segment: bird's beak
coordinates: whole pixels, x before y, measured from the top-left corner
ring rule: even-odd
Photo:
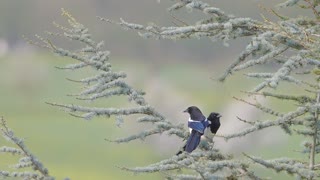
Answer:
[[[219,114],[217,117],[219,118],[223,116]]]
[[[186,113],[188,112],[188,109],[187,109],[182,112]]]

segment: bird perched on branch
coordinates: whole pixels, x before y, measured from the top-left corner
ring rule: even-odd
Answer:
[[[220,119],[221,115],[218,113],[213,112],[211,113],[210,114],[207,119],[210,123],[210,130],[213,134],[217,134],[216,133],[218,130],[221,124],[220,123]]]
[[[194,150],[196,149],[200,142],[201,137],[204,133],[205,129],[210,126],[210,131],[215,134],[217,134],[216,133],[220,126],[220,119],[221,115],[219,113],[215,113],[215,112],[210,113],[209,117],[207,118],[204,116],[199,108],[195,106],[190,106],[184,111],[183,112],[189,113],[190,117],[188,121],[188,126],[191,131],[191,133],[187,141],[185,146],[183,147],[183,151],[190,153]],[[182,153],[182,151],[180,151],[175,155],[178,155]]]

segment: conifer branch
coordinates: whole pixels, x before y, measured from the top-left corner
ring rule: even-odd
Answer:
[[[117,96],[123,96],[127,97],[129,101],[133,103],[133,107],[128,108],[98,107],[93,107],[73,105],[74,104],[69,105],[47,102],[47,104],[61,108],[70,112],[72,116],[89,120],[97,116],[104,116],[108,117],[112,116],[116,116],[118,126],[120,126],[124,116],[137,115],[143,116],[137,118],[137,122],[144,123],[152,122],[156,128],[144,130],[143,132],[126,137],[109,141],[121,143],[128,142],[137,139],[144,139],[149,136],[156,134],[161,134],[165,132],[169,135],[175,135],[184,138],[187,131],[180,125],[174,125],[160,113],[155,110],[144,98],[144,92],[135,89],[126,82],[126,73],[121,71],[116,72],[112,70],[112,66],[109,60],[109,51],[103,50],[104,41],[98,42],[94,41],[88,29],[77,21],[70,13],[63,9],[62,10],[62,15],[66,17],[70,27],[64,27],[55,23],[53,24],[60,29],[63,33],[49,33],[54,36],[58,34],[73,41],[78,42],[84,46],[77,50],[69,50],[61,48],[54,44],[47,38],[43,38],[39,36],[40,42],[37,44],[44,43],[49,50],[58,55],[76,60],[79,63],[67,65],[59,69],[66,69],[77,70],[86,67],[90,67],[96,70],[96,74],[91,77],[89,77],[79,80],[72,80],[72,82],[84,84],[84,90],[77,94],[72,94],[68,96],[74,97],[79,100],[87,100],[94,101],[99,99]],[[127,24],[123,21],[124,25],[133,26]]]
[[[319,113],[317,108],[314,113],[314,122],[313,131],[313,135],[311,143],[310,152],[310,157],[309,166],[310,170],[312,170],[314,169],[315,161],[316,148],[318,137],[317,139],[318,133],[318,119]],[[318,105],[320,102],[320,91],[317,95],[316,102]]]
[[[13,131],[8,127],[6,122],[4,118],[2,116],[0,119],[0,124],[1,128],[0,129],[3,137],[10,142],[16,145],[18,147],[16,148],[3,146],[0,148],[0,152],[5,153],[22,156],[19,161],[14,167],[16,169],[21,169],[25,168],[32,167],[33,171],[18,172],[14,171],[13,172],[5,171],[1,171],[0,169],[0,177],[17,177],[25,179],[29,179],[42,180],[40,179],[49,180],[53,180],[54,178],[50,176],[48,170],[38,159],[38,158],[29,151],[23,141],[23,140],[15,136]]]
[[[169,177],[196,177],[196,179],[210,179],[215,178],[222,179],[228,177],[245,177],[251,179],[260,179],[252,173],[252,172],[247,170],[248,164],[244,162],[231,159],[227,156],[223,156],[220,152],[216,151],[201,150],[190,154],[186,153],[183,153],[178,156],[174,156],[168,159],[159,162],[154,164],[149,165],[145,167],[138,167],[132,168],[120,167],[121,169],[132,172],[137,173],[147,173],[164,172],[169,171],[186,169],[191,170],[198,175],[195,176],[191,174],[176,174],[170,173]],[[231,170],[235,170],[235,174],[231,173],[222,176],[218,173],[224,169],[227,168]]]
[[[284,115],[279,117],[275,120],[261,121],[257,121],[250,127],[245,129],[240,132],[235,133],[227,135],[223,135],[226,140],[237,137],[241,137],[253,132],[270,127],[274,126],[289,125],[294,124],[298,125],[299,124],[303,124],[303,120],[297,119],[299,117],[303,115],[308,112],[308,108],[304,107],[300,107],[293,111],[288,113]]]
[[[290,100],[298,102],[300,104],[315,103],[314,99],[310,97],[303,95],[291,95],[281,94],[277,94],[269,92],[261,92],[257,93],[249,92],[244,92],[252,95],[259,95],[267,97],[272,97],[281,100]]]
[[[276,116],[276,120],[258,121],[249,121],[237,118],[251,126],[239,132],[224,136],[226,140],[237,137],[241,137],[265,128],[276,126],[282,127],[286,132],[291,133],[289,126],[301,125],[306,128],[294,129],[299,135],[313,136],[313,142],[306,142],[304,153],[310,153],[309,168],[306,163],[288,159],[265,160],[245,155],[255,162],[277,171],[284,171],[302,178],[312,179],[319,177],[314,159],[320,148],[318,141],[318,130],[315,126],[318,118],[318,112],[320,108],[318,100],[305,95],[283,95],[275,93],[260,92],[266,88],[276,89],[281,82],[289,82],[301,86],[311,88],[318,93],[319,85],[314,83],[309,83],[295,73],[308,71],[312,75],[319,75],[317,67],[320,66],[319,45],[319,20],[311,18],[291,18],[280,16],[278,12],[269,11],[281,19],[276,23],[262,15],[263,21],[259,21],[248,18],[236,17],[208,4],[198,0],[177,0],[177,2],[169,8],[170,13],[183,8],[190,12],[195,10],[204,13],[207,17],[191,23],[177,20],[184,25],[166,26],[162,27],[154,24],[147,26],[128,22],[122,19],[118,22],[104,18],[98,17],[101,21],[119,25],[124,28],[137,31],[139,35],[146,38],[165,39],[178,40],[176,39],[208,38],[212,40],[221,40],[226,47],[230,39],[235,39],[250,36],[251,40],[246,47],[220,77],[219,81],[223,81],[235,72],[259,65],[264,65],[276,62],[280,67],[273,72],[267,73],[248,73],[246,76],[263,79],[250,93],[258,94],[283,100],[291,100],[299,103],[299,107],[287,113],[281,113],[258,104],[251,103],[241,99],[238,100],[253,106],[266,113]],[[96,75],[80,80],[72,80],[76,83],[82,83],[85,87],[83,91],[73,95],[79,100],[88,100],[92,101],[115,96],[125,96],[132,103],[130,107],[115,108],[111,107],[91,107],[53,103],[48,104],[62,108],[70,112],[72,116],[89,119],[102,115],[107,117],[116,116],[119,127],[125,116],[137,115],[137,123],[152,123],[153,127],[131,136],[108,141],[121,143],[128,142],[138,139],[142,140],[152,135],[165,133],[169,135],[173,134],[183,139],[189,134],[181,125],[175,125],[150,105],[144,98],[144,92],[135,89],[125,81],[126,73],[113,71],[109,58],[110,52],[103,50],[103,42],[95,42],[88,30],[66,11],[62,10],[62,14],[67,18],[70,27],[64,27],[54,23],[63,33],[49,33],[49,35],[63,37],[80,43],[84,47],[72,51],[61,48],[46,38],[35,36],[41,43],[29,41],[34,44],[48,49],[58,55],[76,60],[78,64],[71,64],[59,69],[66,69],[77,70],[88,66],[95,70]],[[185,153],[144,167],[138,167],[132,168],[122,167],[122,169],[137,173],[151,173],[158,172],[165,173],[170,177],[180,179],[234,179],[241,178],[260,179],[249,170],[249,162],[241,160],[236,160],[213,149],[213,140],[204,140],[196,151],[189,154]],[[306,8],[298,4],[299,0],[288,0],[278,6],[287,7],[296,5],[311,10],[316,15],[316,7],[320,4],[315,1],[303,1],[310,5]],[[187,169],[192,174],[182,173],[177,174],[171,171]],[[19,150],[9,149],[13,153],[21,154]],[[28,166],[27,162],[20,166]],[[310,114],[315,116],[310,118]]]
[[[285,171],[286,172],[289,174],[296,174],[305,179],[314,179],[320,176],[316,174],[316,173],[308,169],[308,167],[302,163],[297,161],[285,158],[270,160],[264,160],[260,158],[256,157],[250,156],[244,153],[244,155],[256,163],[257,163],[268,168],[274,169],[277,172]]]
[[[233,97],[235,100],[245,103],[254,107],[260,110],[265,113],[275,116],[281,117],[284,115],[280,113],[273,110],[262,105],[258,103],[255,104],[247,101],[246,100],[235,97]]]

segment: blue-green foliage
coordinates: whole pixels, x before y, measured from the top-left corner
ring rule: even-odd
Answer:
[[[6,122],[2,116],[0,119],[0,123],[1,127],[0,130],[3,137],[15,146],[16,147],[11,147],[3,146],[0,148],[0,152],[3,153],[8,154],[15,155],[20,157],[18,163],[12,166],[14,170],[10,171],[4,171],[0,170],[0,177],[9,177],[23,179],[47,180],[53,180],[54,178],[50,176],[47,168],[38,160],[36,156],[35,156],[29,151],[24,143],[23,139],[21,139],[15,136],[14,132],[7,126]],[[32,170],[28,169],[32,167]]]
[[[289,112],[278,112],[270,107],[266,107],[257,102],[253,103],[236,98],[238,100],[255,107],[265,113],[272,115],[275,119],[260,121],[250,121],[239,118],[238,119],[249,124],[250,127],[238,132],[224,136],[226,140],[243,136],[269,127],[278,126],[290,135],[294,133],[305,136],[308,141],[304,146],[303,152],[309,155],[303,162],[284,161],[272,160],[268,161],[247,156],[256,163],[260,164],[267,168],[273,169],[278,172],[283,171],[295,175],[299,178],[309,179],[313,179],[319,176],[318,167],[315,160],[319,147],[319,138],[320,134],[318,129],[319,123],[318,119],[319,105],[320,87],[317,80],[319,75],[320,57],[319,52],[320,42],[319,21],[320,17],[319,6],[319,1],[315,0],[307,0],[303,1],[295,0],[288,0],[278,5],[280,8],[294,6],[309,10],[314,14],[310,17],[306,16],[287,17],[272,9],[266,9],[273,15],[278,18],[278,22],[274,22],[262,15],[264,21],[260,21],[249,18],[242,18],[227,14],[223,11],[204,2],[196,0],[176,0],[175,4],[168,9],[172,12],[185,8],[188,12],[199,11],[208,17],[190,23],[180,20],[176,17],[177,22],[175,26],[164,27],[156,25],[145,26],[138,24],[132,24],[121,19],[120,22],[115,22],[105,18],[99,17],[99,19],[106,22],[118,24],[126,29],[136,30],[140,36],[147,38],[179,40],[180,39],[191,39],[208,38],[214,41],[220,40],[226,45],[233,39],[250,36],[251,40],[237,58],[226,70],[219,79],[222,83],[231,75],[243,70],[260,65],[278,64],[279,68],[275,68],[274,72],[253,72],[245,74],[248,77],[263,80],[247,93],[251,96],[262,96],[275,98],[282,101],[289,101],[286,103],[298,103],[297,107]],[[305,93],[299,94],[278,94],[276,89],[284,82],[293,84],[293,88],[306,89]],[[305,79],[314,79],[311,83]],[[187,179],[192,177],[180,175]]]
[[[88,30],[66,11],[63,10],[63,15],[67,17],[70,27],[64,27],[54,23],[58,28],[62,30],[62,33],[49,33],[49,35],[59,36],[63,36],[74,41],[79,42],[85,46],[77,50],[68,50],[59,47],[46,38],[38,37],[40,41],[37,45],[44,47],[61,56],[71,58],[79,62],[79,63],[67,65],[64,67],[58,67],[61,69],[76,70],[87,67],[91,67],[96,72],[93,76],[78,80],[70,80],[74,82],[83,84],[83,90],[79,93],[70,95],[75,97],[79,100],[94,101],[98,99],[105,100],[109,97],[116,97],[120,96],[127,97],[128,101],[132,102],[130,106],[118,108],[114,107],[106,107],[84,106],[73,104],[68,105],[48,102],[48,104],[59,107],[70,112],[71,115],[82,119],[89,120],[97,116],[116,116],[117,124],[119,127],[126,116],[137,115],[137,122],[142,124],[149,123],[153,124],[151,129],[146,129],[136,134],[114,140],[107,140],[110,141],[120,143],[128,142],[139,139],[143,140],[149,136],[156,134],[160,134],[175,135],[183,140],[187,137],[188,132],[181,124],[175,125],[146,102],[143,96],[143,92],[135,89],[125,82],[126,72],[114,72],[109,61],[109,52],[102,50],[103,46],[103,42],[97,43],[93,40]],[[122,168],[137,173],[166,172],[166,177],[182,178],[180,173],[175,173],[175,170],[184,169],[191,170],[187,176],[205,179],[235,177],[249,177],[256,179],[257,177],[247,169],[248,165],[247,162],[236,161],[232,160],[231,156],[221,154],[217,149],[213,149],[213,143],[211,139],[207,139],[200,146],[199,150],[191,155],[184,153],[179,156],[173,156],[170,158],[146,167],[132,168]],[[142,28],[142,26],[131,24],[125,24],[136,29]],[[219,10],[211,11],[218,14]],[[225,171],[222,176],[221,171]]]
[[[184,153],[145,167],[138,167],[132,168],[122,167],[122,169],[138,173],[147,173],[162,172],[170,179],[261,179],[250,170],[251,162],[257,163],[269,169],[273,169],[277,172],[283,171],[295,176],[300,179],[314,179],[320,176],[315,158],[319,151],[319,126],[318,116],[320,108],[320,95],[318,81],[307,82],[302,75],[317,79],[319,74],[319,48],[320,42],[318,0],[306,0],[302,2],[298,0],[289,0],[279,5],[279,7],[288,7],[296,5],[302,8],[312,10],[314,17],[286,17],[271,9],[273,15],[280,18],[278,22],[274,22],[264,17],[264,21],[260,21],[249,18],[236,17],[206,3],[198,0],[176,0],[176,3],[169,8],[170,13],[185,8],[188,12],[201,11],[206,17],[190,24],[180,20],[176,26],[163,27],[155,25],[146,26],[127,22],[121,18],[119,23],[99,16],[99,20],[117,24],[127,29],[139,31],[139,35],[146,38],[165,39],[175,40],[197,38],[209,38],[214,41],[219,40],[226,45],[233,39],[250,36],[251,40],[233,63],[226,70],[219,80],[223,82],[229,76],[239,71],[260,65],[275,63],[279,64],[279,68],[272,72],[259,72],[247,73],[246,77],[262,79],[261,83],[257,84],[255,88],[248,92],[252,96],[264,96],[290,102],[298,102],[297,107],[289,112],[279,112],[269,107],[265,107],[257,102],[253,103],[236,98],[238,100],[255,107],[265,113],[273,115],[275,119],[260,121],[249,121],[239,118],[243,122],[247,123],[251,126],[239,132],[223,136],[226,140],[243,136],[273,126],[279,126],[288,134],[296,133],[307,137],[302,152],[308,154],[308,158],[301,161],[285,158],[266,160],[244,154],[249,159],[235,159],[231,156],[222,153],[215,149],[212,139],[206,138],[197,150],[190,154]],[[116,116],[119,127],[126,116],[137,115],[137,122],[142,124],[151,123],[153,128],[144,130],[139,133],[111,141],[121,143],[139,139],[144,139],[152,135],[165,133],[184,139],[189,133],[180,125],[175,125],[144,100],[144,92],[135,89],[125,81],[126,73],[113,71],[109,58],[109,52],[103,49],[103,42],[95,42],[86,27],[81,24],[64,9],[62,14],[68,19],[69,27],[65,27],[55,24],[61,31],[60,33],[48,33],[54,36],[61,36],[81,44],[84,47],[74,50],[68,50],[53,44],[51,40],[37,36],[40,42],[34,44],[48,49],[58,55],[76,60],[76,64],[67,65],[59,69],[75,70],[87,67],[94,68],[95,74],[91,77],[72,81],[83,84],[83,89],[80,93],[71,95],[80,100],[94,101],[98,99],[106,99],[110,97],[125,96],[131,103],[129,107],[106,107],[84,106],[69,104],[47,103],[68,110],[73,116],[88,120],[98,116]],[[16,165],[17,168],[34,167],[37,174],[29,173],[23,174],[0,171],[1,176],[38,176],[51,178],[48,172],[34,156],[26,152],[18,139],[11,139],[19,148],[2,147],[0,151],[15,154],[24,154],[31,159],[24,159]],[[282,82],[292,83],[296,87],[304,87],[307,91],[302,94],[279,94],[275,92],[263,92],[267,89],[275,91]]]

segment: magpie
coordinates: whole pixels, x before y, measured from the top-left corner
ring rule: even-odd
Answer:
[[[191,133],[185,145],[184,147],[183,145],[183,150],[189,153],[196,149],[200,142],[201,137],[204,133],[205,129],[210,126],[210,131],[215,134],[219,128],[220,126],[220,119],[221,115],[219,113],[215,113],[215,112],[210,113],[209,117],[207,118],[204,116],[199,108],[195,106],[190,106],[184,111],[183,112],[189,113],[190,117],[188,121],[188,126],[191,131]],[[182,153],[182,151],[180,151],[175,155],[178,155]]]
[[[218,130],[221,124],[220,123],[220,119],[221,115],[218,113],[212,112],[207,119],[210,123],[210,130],[213,134],[217,134],[216,133]]]

